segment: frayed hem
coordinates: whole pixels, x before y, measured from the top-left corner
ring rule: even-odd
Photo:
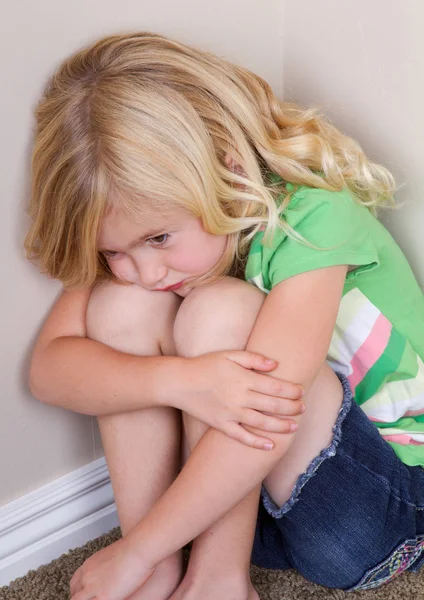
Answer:
[[[280,507],[277,506],[263,485],[261,491],[262,502],[267,512],[274,518],[280,518],[288,512],[298,500],[302,489],[306,484],[315,474],[320,465],[328,458],[335,456],[337,448],[341,440],[342,433],[341,431],[343,422],[352,405],[352,392],[348,380],[341,373],[336,373],[342,385],[343,391],[343,401],[337,417],[335,425],[333,427],[333,438],[329,446],[321,451],[319,455],[311,461],[306,471],[299,476],[289,499]]]

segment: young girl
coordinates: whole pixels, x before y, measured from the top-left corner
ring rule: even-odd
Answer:
[[[72,600],[259,599],[249,579],[249,563],[276,569],[296,568],[308,579],[327,586],[355,590],[376,587],[406,569],[419,570],[424,550],[424,416],[424,299],[403,254],[372,212],[390,199],[395,183],[385,168],[369,162],[357,144],[312,112],[279,101],[261,78],[212,55],[150,33],[107,37],[67,60],[54,75],[37,110],[37,129],[33,161],[32,220],[26,248],[50,276],[60,279],[67,289],[57,302],[38,339],[31,366],[31,387],[40,400],[98,417],[124,538],[89,558],[71,579]],[[179,474],[180,412],[190,456]],[[194,539],[187,573],[182,574],[181,547]],[[265,364],[264,357],[272,357],[278,364]]]

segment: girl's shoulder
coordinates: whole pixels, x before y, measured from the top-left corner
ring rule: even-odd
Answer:
[[[317,228],[322,234],[322,228],[341,231],[351,231],[353,226],[358,226],[358,222],[364,219],[370,220],[375,219],[348,188],[333,191],[285,181],[277,173],[268,173],[268,181],[276,191],[276,203],[279,207],[284,202],[284,208],[280,214],[283,225],[282,231],[297,230],[298,227],[312,229],[312,236]],[[283,227],[286,222],[288,227]]]
[[[359,230],[368,232],[372,236],[378,221],[364,205],[360,203],[349,189],[334,191],[302,185],[286,183],[284,188],[289,195],[288,202],[280,216],[281,227],[274,238],[275,244],[280,244],[287,238],[300,240],[305,239],[311,244],[322,248],[342,244],[357,234]],[[281,200],[287,198],[287,194],[281,196]]]
[[[285,187],[290,194],[289,203],[282,216],[293,226],[300,222],[313,216],[311,220],[311,224],[319,219],[334,222],[346,221],[347,225],[353,216],[358,219],[362,211],[359,209],[364,208],[355,198],[348,188],[336,191],[332,191],[320,188],[314,188],[304,185],[298,185],[287,183]]]
[[[286,189],[291,194],[289,203],[281,213],[281,227],[267,240],[262,231],[254,238],[250,251],[246,271],[246,279],[253,281],[260,270],[264,285],[260,288],[269,290],[281,280],[299,273],[319,268],[344,264],[374,268],[379,264],[378,255],[374,241],[377,234],[376,228],[382,227],[366,207],[357,202],[349,190],[331,191],[300,185],[286,184]]]

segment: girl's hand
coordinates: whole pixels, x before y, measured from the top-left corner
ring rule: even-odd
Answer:
[[[184,368],[179,371],[176,379],[172,383],[177,386],[177,400],[175,406],[234,439],[252,447],[264,449],[272,449],[272,440],[257,435],[245,429],[245,425],[267,431],[283,433],[293,432],[297,427],[296,421],[280,417],[294,416],[303,413],[304,406],[300,399],[303,395],[302,386],[254,372],[259,371],[270,372],[276,368],[277,363],[255,353],[243,351],[223,351],[201,355],[197,357],[184,359]]]
[[[99,551],[86,560],[83,564],[74,574],[70,582],[70,592],[71,600],[89,600],[94,598],[104,600],[123,600],[127,598],[142,586],[152,575],[155,569],[150,566],[144,566],[139,556],[124,538]]]

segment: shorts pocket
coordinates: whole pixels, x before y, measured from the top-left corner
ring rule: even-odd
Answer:
[[[418,536],[414,539],[407,540],[400,545],[381,563],[366,573],[359,583],[345,591],[356,591],[373,589],[389,582],[393,579],[412,566],[415,561],[420,557],[424,550],[424,534]]]

